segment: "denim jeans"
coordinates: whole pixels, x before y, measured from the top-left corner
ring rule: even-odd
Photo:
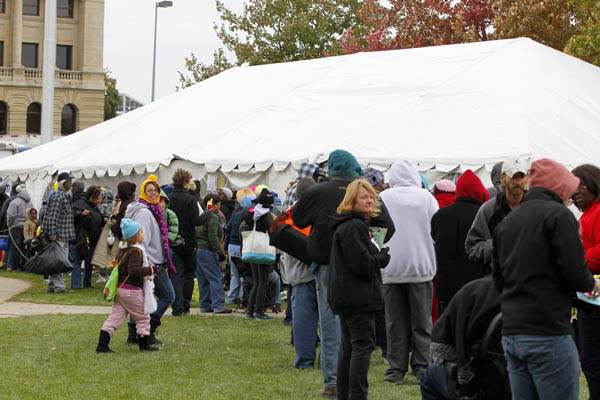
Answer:
[[[448,370],[445,366],[437,364],[430,364],[422,375],[420,384],[422,400],[457,400],[456,390],[456,386],[451,378]]]
[[[324,386],[328,388],[336,387],[337,383],[337,377],[338,357],[341,338],[339,317],[334,314],[329,306],[328,299],[329,273],[330,269],[328,265],[318,265],[314,264],[310,267],[316,277],[316,284],[320,326],[321,340],[321,345],[320,364],[323,371]]]
[[[502,337],[502,344],[506,357],[512,394],[512,398],[516,400],[524,399],[557,400],[578,400],[579,394],[579,359],[575,343],[570,335],[558,336],[546,336],[515,335]]]
[[[176,270],[176,274],[172,278],[171,276],[175,294],[175,300],[172,307],[174,315],[179,315],[189,311],[191,298],[193,293],[196,264],[196,256],[194,248],[183,248],[173,252],[173,260]]]
[[[23,252],[23,225],[19,226],[13,226],[10,230],[10,244],[9,249],[7,255],[7,262],[6,264],[7,268],[12,268],[14,269],[21,268],[23,263],[23,258],[21,252]]]
[[[72,264],[73,268],[71,274],[71,289],[80,289],[83,287],[82,280],[82,265],[83,261],[80,256],[75,243],[69,243],[69,258]]]
[[[596,310],[594,306],[586,306],[579,309],[577,318],[579,331],[581,366],[587,381],[590,396],[590,400],[600,400],[600,310]]]
[[[229,244],[228,249],[228,258],[231,276],[229,293],[228,291],[226,301],[229,304],[234,304],[237,299],[241,299],[243,296],[243,288],[240,275],[237,267],[232,257],[241,257],[241,246],[237,245]]]
[[[272,270],[269,276],[268,282],[273,284],[273,288],[274,294],[273,298],[274,300],[274,304],[281,304],[281,280],[280,276],[276,270]]]
[[[159,323],[162,317],[167,310],[173,303],[175,299],[175,294],[173,286],[168,274],[166,267],[164,265],[159,267],[159,273],[154,278],[154,282],[155,286],[154,293],[157,298],[157,309],[151,316],[151,320]]]
[[[315,355],[317,340],[317,333],[319,317],[317,297],[315,281],[294,285],[291,296],[291,306],[293,318],[293,342],[296,354],[294,359],[293,366],[300,369],[309,368],[314,365]]]
[[[221,279],[221,271],[218,264],[218,254],[209,250],[197,249],[197,263],[196,276],[198,280],[200,300],[200,310],[205,312],[211,310],[216,311],[220,311],[224,310],[225,297],[224,290]]]

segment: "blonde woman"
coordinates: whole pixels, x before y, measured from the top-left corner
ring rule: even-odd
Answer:
[[[380,203],[378,193],[367,180],[361,179],[352,182],[347,188],[344,198],[332,220],[331,226],[334,232],[331,256],[329,292],[329,304],[334,313],[340,316],[342,337],[339,353],[337,376],[337,400],[349,400],[368,399],[368,373],[371,355],[375,345],[375,312],[382,303],[382,283],[380,269],[387,265],[390,258],[387,248],[380,249],[374,240],[369,227],[369,220],[380,215]]]

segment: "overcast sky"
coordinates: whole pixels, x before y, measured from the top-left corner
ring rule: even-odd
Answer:
[[[109,69],[117,80],[118,89],[144,102],[149,102],[151,94],[154,15],[155,0],[105,0],[104,63],[105,68]],[[214,0],[173,0],[173,7],[158,10],[157,68],[156,75],[156,99],[160,98],[172,93],[179,82],[177,71],[184,69],[184,58],[194,52],[199,59],[208,62],[212,59],[212,52],[221,44],[213,29],[213,25],[218,19]],[[229,8],[237,11],[241,10],[244,0],[224,0],[225,5]]]

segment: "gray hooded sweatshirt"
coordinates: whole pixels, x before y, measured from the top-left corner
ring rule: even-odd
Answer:
[[[29,208],[33,207],[31,201],[30,195],[23,189],[9,205],[7,211],[7,220],[8,226],[23,226],[27,218],[26,212]]]
[[[144,243],[145,253],[148,259],[149,265],[160,265],[165,263],[166,259],[163,252],[161,234],[159,225],[151,211],[147,206],[137,201],[130,204],[127,208],[124,216],[133,220],[141,225],[144,236]]]
[[[431,219],[438,210],[439,206],[434,197],[426,190],[421,188],[421,179],[414,163],[406,160],[394,162],[390,170],[389,179],[391,188],[381,192],[381,198],[387,209],[395,227],[395,232],[389,241],[385,243],[383,247],[389,247],[391,259],[387,267],[382,270],[383,284],[416,283],[432,281],[436,273],[436,264],[434,247],[431,235]]]

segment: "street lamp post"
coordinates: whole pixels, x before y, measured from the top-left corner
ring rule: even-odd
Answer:
[[[152,84],[151,101],[153,102],[155,98],[155,86],[156,64],[156,58],[157,36],[157,22],[158,8],[168,8],[173,6],[173,1],[160,1],[155,4],[155,15],[154,36],[154,40],[153,61],[152,80]]]

